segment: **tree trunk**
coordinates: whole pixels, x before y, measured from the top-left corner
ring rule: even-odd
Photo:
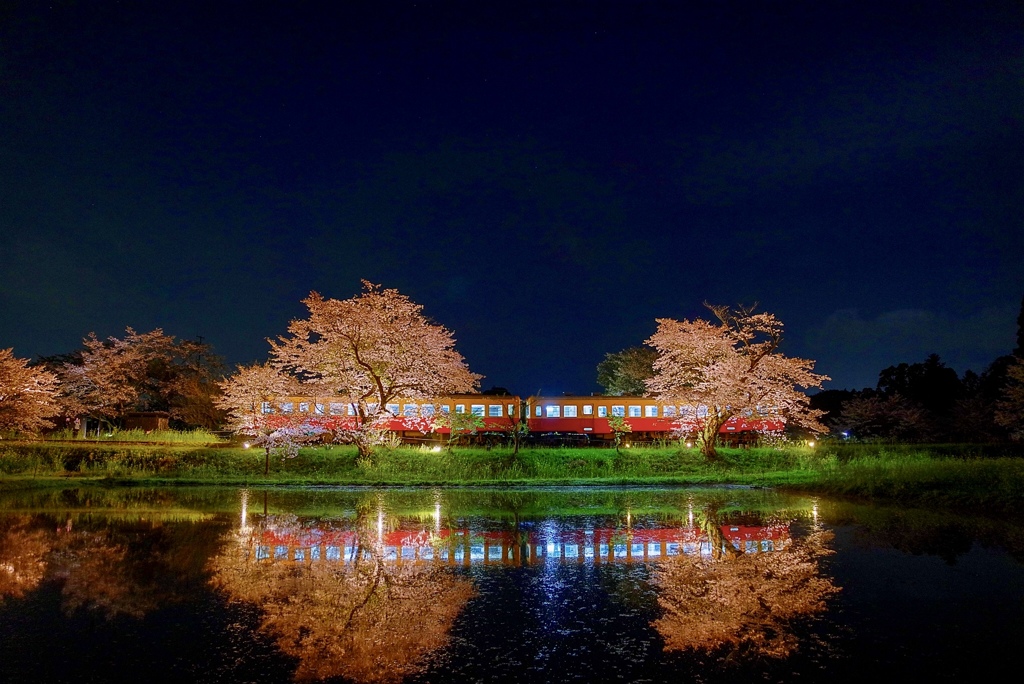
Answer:
[[[720,459],[716,449],[716,445],[720,429],[722,425],[725,421],[715,416],[709,416],[699,430],[697,437],[698,444],[704,457],[709,461],[716,461]]]

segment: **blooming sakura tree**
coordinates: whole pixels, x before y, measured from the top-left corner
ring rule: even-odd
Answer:
[[[688,414],[680,416],[680,425],[696,433],[697,442],[706,458],[717,458],[715,447],[720,429],[730,417],[751,413],[801,426],[813,432],[823,432],[827,429],[818,421],[823,412],[809,408],[807,396],[796,388],[819,388],[829,377],[813,373],[814,360],[787,357],[776,351],[782,338],[782,323],[769,313],[754,314],[754,307],[741,307],[732,311],[728,307],[707,305],[719,320],[718,324],[698,319],[690,320],[658,319],[658,331],[645,342],[659,352],[654,375],[647,383],[648,390],[665,402],[689,407]]]
[[[57,379],[54,374],[40,368],[29,367],[27,360],[16,358],[13,354],[13,349],[0,349],[0,430],[17,430],[33,432],[53,425],[48,419],[59,412],[56,400]]]
[[[397,398],[420,399],[475,391],[481,376],[470,372],[462,356],[455,351],[453,334],[442,326],[430,322],[422,313],[422,307],[397,291],[363,281],[364,290],[361,295],[345,300],[325,299],[314,291],[304,301],[309,311],[309,318],[291,321],[287,336],[271,342],[273,356],[278,367],[295,373],[306,387],[315,389],[315,394],[346,397],[355,415],[335,427],[335,439],[357,445],[361,457],[368,457],[380,438],[382,425],[392,418],[385,407]]]
[[[239,366],[236,373],[220,383],[222,394],[216,405],[226,412],[228,420],[227,427],[237,434],[252,436],[255,445],[265,450],[265,475],[269,474],[270,457],[274,454],[288,459],[297,455],[299,447],[318,435],[324,426],[306,424],[307,416],[284,412],[282,402],[284,398],[298,394],[301,390],[296,380],[283,374],[269,364],[258,364],[249,366]]]

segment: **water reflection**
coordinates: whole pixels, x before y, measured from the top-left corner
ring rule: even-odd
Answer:
[[[999,586],[962,582],[956,566],[963,559],[978,570],[977,544],[1010,551],[997,558],[1024,558],[1024,534],[1016,524],[938,512],[904,511],[755,491],[626,489],[546,491],[388,490],[65,490],[4,493],[0,498],[0,659],[7,677],[65,681],[121,679],[127,653],[139,667],[158,667],[182,681],[339,680],[367,682],[515,681],[524,678],[575,681],[714,679],[785,679],[796,672],[813,681],[854,670],[869,674],[908,656],[897,627],[877,640],[882,624],[908,622],[923,636],[931,624],[885,608],[897,599],[915,607],[979,605],[977,644],[1012,642],[1020,626],[986,621],[1022,603],[1020,565],[995,565]],[[942,557],[928,566],[927,595],[917,590],[906,558]],[[948,671],[963,635],[929,651]],[[49,659],[46,642],[57,640],[68,653],[67,659]],[[905,586],[898,591],[872,579],[883,571]],[[926,674],[930,665],[917,658],[911,666]],[[89,676],[68,664],[87,660]]]
[[[654,579],[664,614],[653,623],[664,639],[666,650],[725,650],[737,655],[780,658],[790,655],[799,644],[790,629],[795,621],[822,613],[826,608],[826,600],[840,590],[822,571],[818,560],[833,552],[827,547],[833,535],[815,524],[807,535],[795,540],[789,538],[787,525],[746,528],[736,525],[723,525],[719,505],[712,501],[705,504],[699,516],[699,527],[706,539],[707,553],[677,557],[655,569]],[[774,530],[781,527],[787,531],[783,536]],[[812,520],[817,521],[816,505],[812,512]],[[774,545],[765,537],[775,537]]]
[[[385,516],[382,507],[371,513],[362,505],[354,522],[339,529],[327,521],[302,520],[291,514],[263,516],[255,525],[248,526],[244,512],[241,525],[210,564],[212,584],[235,600],[255,604],[262,612],[261,629],[273,637],[284,652],[297,658],[296,680],[313,680],[341,676],[360,682],[395,682],[420,669],[426,655],[444,645],[455,618],[475,592],[470,581],[438,567],[403,560],[385,540],[394,537],[399,520]]]

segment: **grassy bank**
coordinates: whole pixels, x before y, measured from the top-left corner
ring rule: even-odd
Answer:
[[[262,451],[225,446],[19,443],[0,442],[0,488],[40,486],[78,481],[142,485],[227,484],[252,485],[489,485],[734,484],[775,487],[826,494],[934,505],[967,506],[1005,511],[1015,510],[1024,497],[1024,460],[1003,448],[986,452],[977,447],[851,446],[806,447],[721,450],[721,460],[709,463],[695,450],[672,447],[624,449],[620,454],[611,449],[531,448],[513,456],[510,450],[461,448],[452,453],[409,447],[380,450],[371,460],[360,459],[354,448],[335,446],[303,449],[294,460],[272,459],[270,476],[264,476]]]

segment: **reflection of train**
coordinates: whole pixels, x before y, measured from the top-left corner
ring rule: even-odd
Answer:
[[[689,407],[666,404],[655,399],[631,396],[582,396],[532,397],[524,401],[519,396],[472,394],[461,394],[430,400],[398,400],[385,406],[388,429],[409,442],[428,441],[430,435],[450,435],[451,421],[438,420],[444,414],[466,414],[476,417],[476,426],[461,428],[481,438],[498,438],[523,424],[528,428],[528,439],[538,443],[561,444],[606,443],[613,439],[612,420],[620,417],[628,428],[628,440],[638,442],[685,435],[687,426],[694,427],[703,417]],[[265,413],[279,412],[309,415],[311,421],[355,421],[356,410],[342,398],[288,397],[274,405],[266,401],[262,407]],[[729,443],[752,442],[760,433],[782,431],[785,423],[777,418],[749,415],[730,418],[720,430],[722,440]]]
[[[253,550],[256,560],[303,562],[321,561],[351,563],[374,548],[387,561],[395,563],[500,564],[524,565],[545,562],[587,562],[592,563],[651,562],[682,554],[708,557],[713,553],[712,541],[697,528],[575,529],[548,532],[528,531],[477,531],[468,529],[406,530],[366,534],[362,540],[356,531],[293,526],[271,526],[254,530],[252,538]],[[789,525],[780,524],[765,526],[721,525],[724,541],[743,553],[759,553],[780,550],[790,543]]]

